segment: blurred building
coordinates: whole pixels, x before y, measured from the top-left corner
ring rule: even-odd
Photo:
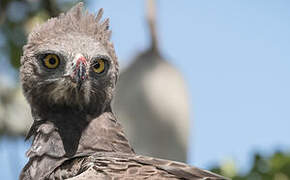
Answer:
[[[151,34],[151,46],[145,51],[138,55],[128,67],[122,71],[117,86],[117,91],[115,99],[113,103],[113,109],[116,113],[117,117],[123,125],[131,144],[137,153],[158,157],[182,161],[186,161],[188,144],[189,128],[189,110],[188,95],[186,90],[186,86],[182,77],[178,70],[164,59],[158,48],[157,37],[155,25],[155,16],[154,1],[148,1],[148,22]]]

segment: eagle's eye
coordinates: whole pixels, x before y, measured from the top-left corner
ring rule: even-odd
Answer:
[[[104,72],[106,67],[105,60],[101,59],[97,59],[93,65],[93,67],[92,67],[94,72],[98,74],[100,74]]]
[[[59,57],[57,55],[53,54],[47,54],[43,59],[43,63],[45,67],[49,69],[53,69],[57,68],[60,62]]]

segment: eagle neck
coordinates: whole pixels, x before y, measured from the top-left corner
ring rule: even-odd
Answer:
[[[89,114],[84,111],[68,109],[63,109],[60,114],[58,111],[54,110],[45,113],[38,111],[33,111],[34,123],[28,135],[28,137],[33,135],[34,137],[31,149],[34,150],[32,154],[43,155],[47,154],[47,155],[55,157],[73,157],[79,154],[85,154],[100,151],[131,153],[135,152],[130,146],[121,126],[117,121],[110,108],[107,108],[107,110],[101,113],[96,114],[96,113]],[[42,151],[40,152],[34,152],[36,151]]]

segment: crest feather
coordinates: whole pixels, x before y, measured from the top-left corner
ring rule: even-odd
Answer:
[[[98,13],[95,20],[97,22],[99,22],[103,14],[103,8],[101,8],[98,12]]]
[[[102,7],[98,12],[97,15],[92,14],[87,11],[83,11],[84,3],[80,2],[72,8],[66,13],[61,14],[55,18],[51,18],[46,22],[44,24],[40,25],[33,29],[28,38],[28,43],[25,48],[32,48],[36,46],[34,45],[40,44],[50,39],[56,38],[65,34],[72,33],[79,33],[83,35],[86,35],[96,40],[102,44],[108,51],[111,57],[117,62],[117,59],[113,45],[110,41],[111,34],[111,30],[109,30],[109,20],[108,18],[101,22],[99,21],[102,19],[103,11]]]

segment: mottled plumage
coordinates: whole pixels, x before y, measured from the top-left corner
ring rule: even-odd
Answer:
[[[159,179],[163,178],[184,179],[198,179],[208,177],[215,179],[224,179],[220,176],[179,163],[136,155],[130,145],[120,125],[112,112],[110,105],[118,75],[118,64],[112,43],[109,41],[111,32],[108,28],[108,20],[101,22],[102,10],[100,10],[97,16],[82,11],[83,4],[79,3],[66,14],[62,14],[57,18],[52,18],[42,25],[33,30],[29,36],[27,44],[24,48],[20,72],[24,95],[31,106],[34,122],[27,137],[34,137],[32,144],[26,155],[29,157],[29,161],[21,172],[20,179],[25,180],[35,179],[39,180],[44,179],[122,179],[126,178],[137,179]]]

